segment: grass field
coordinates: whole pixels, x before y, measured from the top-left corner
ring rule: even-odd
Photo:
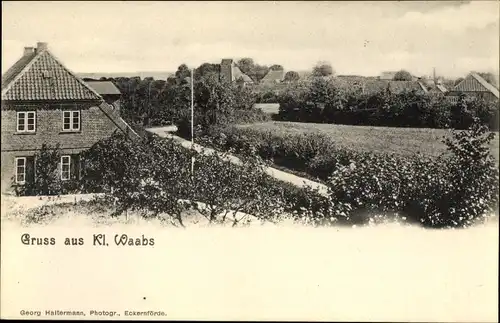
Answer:
[[[310,132],[322,133],[330,136],[331,140],[340,146],[363,151],[376,151],[403,154],[412,154],[416,152],[431,155],[437,155],[446,150],[446,146],[442,142],[442,137],[451,135],[448,130],[440,129],[416,128],[398,128],[342,125],[288,122],[268,122],[264,123],[260,123],[240,125],[238,127],[245,128],[249,128],[276,133],[280,133],[284,136],[300,133],[312,133]],[[491,145],[492,153],[498,161],[499,147],[498,133]]]

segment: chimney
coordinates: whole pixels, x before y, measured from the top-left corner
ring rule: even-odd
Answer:
[[[48,49],[48,44],[45,42],[37,42],[37,47],[36,51],[38,52]]]
[[[30,55],[34,53],[34,47],[24,47],[24,52],[23,56]]]

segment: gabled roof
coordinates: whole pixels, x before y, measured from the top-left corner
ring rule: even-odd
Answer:
[[[486,80],[476,73],[472,72],[466,78],[459,83],[453,88],[453,92],[489,92],[493,94],[497,98],[499,98],[499,90],[495,88],[492,84],[488,83]]]
[[[440,92],[445,93],[448,91],[444,85],[440,84],[436,84],[436,87]]]
[[[6,85],[10,83],[16,75],[18,75],[27,65],[36,55],[35,52],[30,53],[32,54],[28,54],[24,55],[13,65],[2,75],[2,91],[6,86]]]
[[[113,82],[109,81],[87,81],[85,82],[99,94],[102,95],[121,95],[121,93],[117,87],[115,86]]]
[[[102,100],[102,98],[98,93],[69,70],[55,57],[46,49],[42,49],[24,56],[9,69],[2,77],[2,100],[28,101],[49,100]]]
[[[253,83],[253,80],[246,74],[242,73],[237,80],[241,79],[244,83]]]
[[[115,124],[117,128],[125,134],[131,139],[139,139],[140,135],[135,132],[130,126],[129,124],[122,119],[116,109],[111,105],[103,101],[99,106],[99,109]]]
[[[284,78],[284,70],[282,69],[278,69],[274,70],[269,70],[269,71],[261,80],[261,82],[268,82],[273,81],[271,82],[282,81]]]

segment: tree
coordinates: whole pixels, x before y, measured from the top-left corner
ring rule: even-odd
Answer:
[[[195,83],[195,114],[199,114],[202,120],[200,125],[204,130],[211,125],[223,123],[231,116],[235,102],[235,98],[232,84],[224,82],[220,82],[218,77],[214,75],[209,75]]]
[[[176,79],[180,82],[182,82],[186,80],[186,78],[190,77],[191,73],[190,69],[189,68],[186,64],[181,64],[178,68],[175,74]]]
[[[412,76],[408,71],[404,70],[400,70],[394,75],[393,80],[396,81],[412,81]]]
[[[268,68],[271,70],[283,70],[283,66],[278,64],[275,64],[270,67]]]
[[[236,64],[242,72],[248,75],[252,73],[254,70],[255,64],[253,59],[251,58],[243,58],[239,60],[238,60],[237,64]]]
[[[267,75],[269,71],[269,67],[268,67],[264,65],[256,65],[254,68],[254,70],[252,76],[250,74],[249,76],[253,77],[254,80],[258,82]]]
[[[334,74],[334,72],[333,68],[329,62],[323,62],[325,61],[321,62],[318,62],[313,68],[313,76],[317,76],[315,77],[322,76],[329,76]]]
[[[291,82],[298,81],[300,79],[300,75],[295,71],[289,71],[285,74],[284,79],[284,81]]]
[[[197,81],[198,80],[210,74],[218,74],[219,72],[219,68],[217,64],[204,63],[198,67],[194,72],[194,77]]]
[[[17,193],[21,195],[54,195],[63,193],[63,187],[59,168],[62,152],[58,143],[53,147],[45,143],[43,143],[40,150],[35,155],[33,158],[34,162],[34,167],[29,168],[29,163],[27,163],[27,173],[31,173],[26,177],[33,177],[27,179],[26,184],[22,187],[19,188]]]

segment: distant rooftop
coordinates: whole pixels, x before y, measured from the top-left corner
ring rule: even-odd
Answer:
[[[121,93],[117,87],[110,81],[86,81],[87,84],[92,87],[95,91],[101,95],[120,95]]]

